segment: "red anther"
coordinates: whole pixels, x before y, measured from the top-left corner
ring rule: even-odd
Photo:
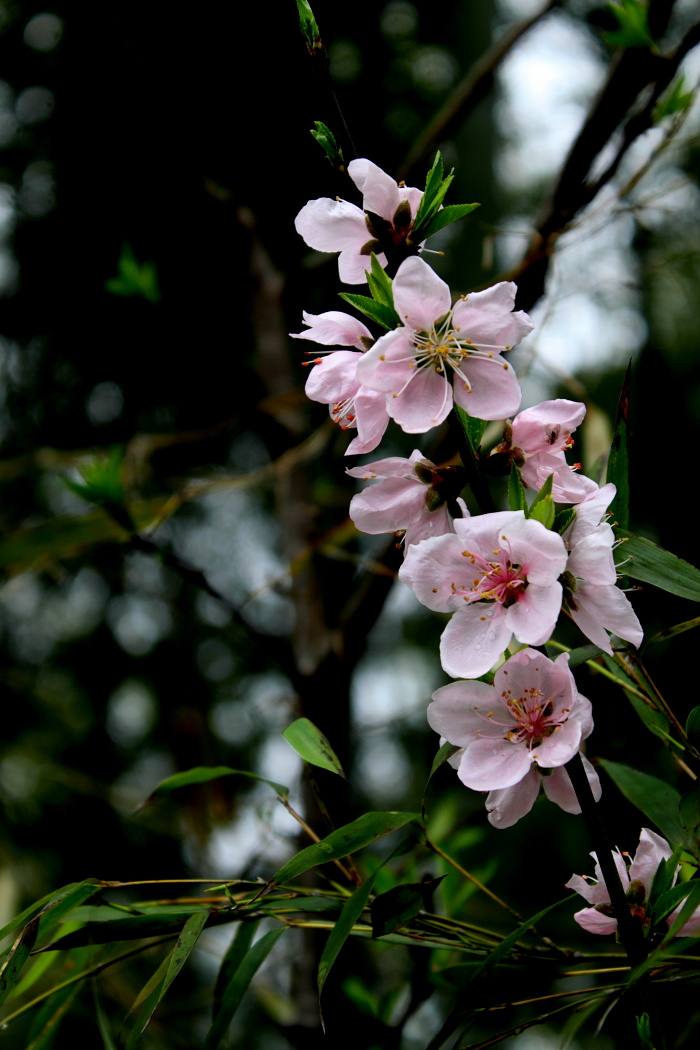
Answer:
[[[573,464],[573,469],[578,470],[580,470],[582,468],[582,464],[579,462]]]
[[[348,422],[350,423],[354,422],[354,421],[356,417],[352,414],[348,414],[347,417]]]

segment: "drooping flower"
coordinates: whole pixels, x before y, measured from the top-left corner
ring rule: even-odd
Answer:
[[[594,481],[577,473],[566,461],[565,451],[573,445],[572,433],[582,421],[586,412],[585,405],[565,399],[556,399],[542,403],[519,413],[506,428],[503,443],[495,449],[494,453],[506,453],[511,461],[519,468],[524,485],[538,491],[549,476],[553,474],[552,495],[555,502],[576,504],[595,493],[598,487]]]
[[[395,245],[400,245],[409,236],[423,193],[419,189],[398,184],[375,164],[365,158],[352,161],[348,166],[348,173],[363,195],[363,209],[340,199],[321,198],[309,201],[299,212],[295,221],[296,230],[310,247],[323,252],[340,252],[338,260],[340,280],[348,284],[360,284],[366,281],[366,272],[370,267],[370,256],[373,251],[382,266],[386,266],[386,256],[382,253],[378,233]],[[381,232],[374,228],[372,215],[384,226]]]
[[[483,291],[463,296],[452,309],[449,287],[421,258],[412,257],[401,263],[393,283],[394,304],[403,326],[382,335],[364,357],[357,371],[363,385],[386,392],[388,412],[407,433],[422,433],[444,421],[454,401],[473,416],[489,420],[503,418],[513,413],[520,405],[521,391],[514,371],[501,355],[522,339],[534,326],[526,313],[513,311],[516,288],[514,283],[502,282]]]
[[[646,910],[654,875],[662,860],[668,860],[673,853],[667,841],[647,828],[643,828],[634,858],[629,867],[620,851],[613,851],[612,855],[632,912],[639,918],[645,928],[649,928],[651,920]],[[591,852],[595,862],[595,880],[591,881],[585,876],[572,875],[566,886],[582,895],[591,906],[576,913],[574,918],[578,924],[589,932],[603,935],[615,933],[618,924],[610,903],[610,896],[595,852]],[[700,934],[700,908],[698,908],[677,932],[676,936],[692,936]],[[668,927],[672,926],[681,908],[681,903],[665,920]],[[675,885],[678,869],[671,882]]]
[[[561,608],[562,590],[559,577],[566,567],[567,554],[562,538],[534,519],[525,519],[522,511],[492,513],[453,521],[454,534],[437,537],[409,547],[399,577],[414,590],[421,603],[436,611],[455,613],[442,634],[440,651],[443,669],[453,677],[476,678],[490,669],[515,635],[517,640],[527,645],[541,645],[551,636]]]
[[[612,655],[608,632],[632,643],[635,647],[639,647],[643,639],[643,629],[625,593],[616,585],[617,575],[612,553],[615,542],[613,530],[607,523],[601,523],[589,532],[584,531],[571,549],[563,578],[564,602],[577,626],[599,648]]]
[[[381,440],[389,421],[385,395],[362,386],[357,378],[357,367],[366,347],[373,342],[373,337],[364,324],[350,315],[336,310],[319,315],[303,312],[304,322],[310,327],[304,332],[291,334],[291,338],[306,339],[327,346],[355,346],[360,352],[347,350],[315,351],[327,355],[315,357],[305,388],[307,396],[312,400],[328,405],[331,417],[342,429],[357,429],[357,436],[351,441],[345,455],[373,452]]]
[[[453,517],[450,511],[449,502],[463,486],[463,473],[456,467],[439,468],[423,457],[419,450],[415,450],[409,459],[393,457],[347,470],[348,475],[366,480],[377,478],[386,479],[352,497],[349,510],[350,516],[359,530],[373,535],[389,532],[405,532],[405,548],[424,539],[452,532]],[[463,500],[457,498],[456,502],[464,517],[470,516]]]
[[[496,671],[493,686],[477,681],[454,682],[437,690],[428,709],[428,722],[442,737],[461,748],[451,759],[461,781],[472,789],[489,792],[486,802],[490,822],[497,827],[509,827],[531,809],[543,782],[546,795],[568,812],[579,813],[580,808],[568,775],[563,767],[578,751],[582,742],[592,731],[591,703],[579,693],[568,665],[568,654],[563,654],[554,661],[531,649],[524,649],[514,655]],[[586,762],[587,772],[597,798],[601,794],[596,771]]]

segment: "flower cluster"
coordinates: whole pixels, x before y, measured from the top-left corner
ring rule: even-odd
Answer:
[[[587,408],[567,399],[550,400],[520,412],[521,388],[507,355],[534,327],[527,314],[515,309],[516,286],[509,281],[456,297],[428,264],[419,242],[450,219],[441,220],[442,197],[429,176],[425,192],[396,183],[367,159],[351,162],[348,173],[362,195],[362,207],[340,200],[311,200],[299,213],[295,226],[308,245],[322,251],[338,251],[340,279],[351,284],[367,282],[371,297],[344,294],[380,331],[343,312],[304,314],[305,330],[293,336],[324,348],[311,351],[307,396],[326,405],[340,427],[356,431],[346,454],[371,452],[378,446],[392,419],[407,434],[423,434],[445,422],[453,408],[475,420],[504,420],[503,439],[487,454],[479,451],[470,469],[487,474],[510,474],[509,510],[478,513],[460,497],[467,476],[464,468],[433,463],[417,448],[408,459],[390,456],[347,471],[351,476],[374,482],[351,500],[350,515],[359,530],[372,534],[397,532],[403,536],[404,560],[398,576],[427,608],[450,615],[439,644],[442,667],[456,681],[437,690],[428,711],[428,723],[458,750],[450,760],[465,786],[485,793],[488,818],[495,827],[509,827],[530,810],[543,784],[546,796],[570,813],[581,811],[565,768],[594,728],[590,702],[579,694],[565,653],[553,661],[535,648],[550,641],[562,610],[601,651],[612,655],[612,637],[639,647],[643,631],[626,595],[619,589],[613,554],[616,536],[604,517],[616,491],[613,485],[600,486],[566,461]],[[584,757],[583,762],[595,798],[601,794],[597,775]]]

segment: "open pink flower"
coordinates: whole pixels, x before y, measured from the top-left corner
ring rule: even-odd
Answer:
[[[328,405],[331,417],[342,429],[357,429],[357,434],[346,450],[346,455],[366,453],[374,450],[381,440],[389,421],[384,395],[362,386],[357,378],[357,367],[363,353],[347,350],[329,351],[314,351],[327,357],[316,356],[306,384],[306,394],[312,400]],[[342,312],[331,311],[320,315],[303,312],[303,318],[309,329],[300,333],[291,334],[291,338],[306,339],[327,346],[355,346],[362,352],[374,339],[362,322]]]
[[[366,271],[370,266],[370,255],[374,251],[382,267],[386,265],[386,257],[382,254],[371,219],[366,213],[378,216],[388,224],[387,234],[396,245],[400,244],[410,233],[423,192],[419,189],[398,184],[376,165],[366,159],[357,159],[348,164],[348,172],[363,196],[363,209],[343,200],[324,198],[309,201],[298,214],[295,221],[296,230],[310,247],[323,252],[340,252],[338,261],[340,280],[347,284],[360,284],[366,281]]]
[[[502,282],[483,291],[463,296],[452,309],[449,287],[421,258],[412,257],[401,263],[393,283],[394,305],[403,325],[379,338],[358,367],[358,376],[363,384],[386,393],[388,412],[407,433],[422,433],[444,421],[454,401],[473,416],[489,420],[503,418],[517,410],[521,399],[520,387],[512,367],[504,361],[502,354],[522,339],[534,326],[526,313],[513,311],[516,288],[514,283]]]
[[[673,853],[667,841],[647,828],[643,828],[636,853],[629,867],[624,858],[618,851],[613,851],[612,855],[623,887],[627,895],[630,909],[647,928],[651,924],[646,908],[655,872],[662,860],[668,860]],[[586,877],[573,875],[565,886],[581,894],[591,906],[576,913],[574,918],[578,924],[589,932],[604,935],[616,932],[618,923],[613,913],[608,890],[595,852],[591,852],[595,862],[595,882]],[[692,936],[700,934],[700,907],[690,917],[678,931],[677,936]],[[682,903],[665,920],[669,927],[673,924],[681,908]],[[675,885],[678,871],[672,880]]]
[[[399,575],[415,592],[420,601],[432,610],[455,613],[441,636],[441,666],[453,677],[477,678],[491,668],[514,636],[524,644],[539,645],[549,640],[561,609],[562,589],[558,579],[566,567],[566,550],[561,537],[533,519],[525,519],[522,511],[492,513],[453,521],[454,534],[430,539],[409,548]]]
[[[432,536],[439,536],[451,532],[453,519],[449,511],[445,495],[440,486],[456,468],[441,470],[423,456],[419,450],[415,450],[409,459],[393,457],[347,470],[350,476],[367,480],[378,478],[386,479],[354,496],[350,504],[350,516],[359,530],[371,534],[405,531],[405,548]],[[464,517],[470,516],[463,500],[456,499]]]
[[[577,691],[575,681],[568,667],[568,653],[553,661],[529,648],[517,653],[496,671],[493,686],[476,681],[454,682],[437,690],[428,709],[428,723],[443,737],[462,749],[452,759],[461,781],[472,789],[490,792],[486,804],[490,822],[498,827],[509,827],[531,809],[543,781],[546,795],[570,813],[581,811],[564,765],[576,754],[593,727],[590,702]],[[595,790],[600,794],[597,774],[589,767]]]
[[[583,420],[586,410],[585,405],[565,399],[558,399],[545,402],[517,414],[507,432],[507,441],[495,451],[508,450],[521,473],[522,480],[527,487],[538,490],[549,476],[553,475],[552,495],[556,503],[578,503],[595,492],[598,487],[592,480],[576,473],[566,460],[565,451],[573,445],[572,433]]]

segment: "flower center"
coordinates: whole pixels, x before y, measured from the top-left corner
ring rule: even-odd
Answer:
[[[552,698],[546,698],[542,692],[534,686],[526,691],[524,696],[514,698],[509,690],[501,693],[518,727],[508,734],[508,738],[514,742],[526,742],[531,749],[539,745],[543,739],[551,735],[559,724],[552,716]]]
[[[463,600],[472,602],[482,600],[495,602],[507,608],[519,600],[524,594],[528,584],[523,568],[519,565],[512,564],[506,551],[497,547],[493,552],[496,560],[488,561],[480,555],[468,550],[462,551],[462,556],[468,558],[474,567],[482,575],[474,577],[471,588],[467,584],[461,588],[465,592]],[[453,589],[458,590],[453,583]]]

